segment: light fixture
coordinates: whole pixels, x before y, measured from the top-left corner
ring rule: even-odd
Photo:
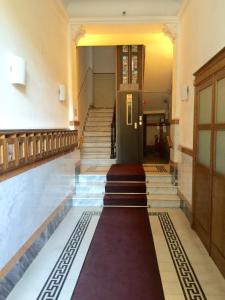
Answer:
[[[25,85],[26,83],[26,63],[24,58],[18,56],[12,55],[10,55],[9,58],[9,81],[13,84]]]
[[[63,84],[59,84],[59,91],[58,89],[59,93],[59,99],[58,97],[59,101],[65,101],[66,99],[66,94],[65,85]]]
[[[189,86],[187,85],[182,85],[181,88],[181,101],[188,101],[189,93]]]

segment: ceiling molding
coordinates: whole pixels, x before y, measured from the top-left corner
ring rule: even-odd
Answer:
[[[179,18],[176,16],[150,16],[146,17],[142,16],[136,17],[120,16],[122,17],[106,17],[108,18],[102,17],[82,17],[76,18],[74,17],[70,18],[70,23],[71,25],[76,24],[116,24],[143,23],[149,23],[149,24],[153,23],[166,24],[170,23],[171,24],[175,24],[179,23]]]
[[[180,8],[177,15],[180,19],[181,18],[187,7],[190,1],[191,0],[183,0]]]
[[[58,9],[58,10],[63,18],[68,22],[69,22],[70,18],[68,13],[67,10],[66,10],[64,5],[61,0],[54,0],[54,2],[55,2]]]
[[[178,25],[176,24],[166,23],[165,25],[164,23],[163,31],[165,35],[169,37],[172,42],[174,42],[176,39],[178,35]]]

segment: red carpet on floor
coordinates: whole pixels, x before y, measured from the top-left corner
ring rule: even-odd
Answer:
[[[74,300],[163,300],[164,298],[160,275],[159,273],[153,239],[149,221],[148,213],[146,208],[104,208],[101,216],[79,277],[71,299]]]

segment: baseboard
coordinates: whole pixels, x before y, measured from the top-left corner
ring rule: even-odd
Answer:
[[[188,220],[189,220],[190,224],[194,223],[193,222],[193,220],[192,207],[187,199],[179,189],[178,188],[178,192],[177,193],[181,200],[181,208],[183,211]]]
[[[66,215],[72,206],[72,195],[68,195],[64,200],[53,212],[47,219],[34,233],[29,239],[6,265],[3,269],[0,270],[0,291],[1,299],[6,299],[9,294],[23,275],[32,262],[36,257],[40,251],[44,246]]]

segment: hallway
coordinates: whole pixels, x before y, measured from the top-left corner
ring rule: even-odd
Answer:
[[[225,281],[213,262],[194,231],[192,231],[188,222],[182,211],[178,208],[159,209],[153,209],[149,208],[149,215],[163,288],[166,300],[181,300],[185,299],[190,300],[197,296],[197,299],[220,300],[224,300],[225,290]],[[81,269],[98,221],[101,213],[101,207],[73,207],[42,250],[26,272],[23,277],[6,300],[33,300],[50,299],[69,300],[72,294]],[[68,262],[62,263],[65,257],[69,257]]]

